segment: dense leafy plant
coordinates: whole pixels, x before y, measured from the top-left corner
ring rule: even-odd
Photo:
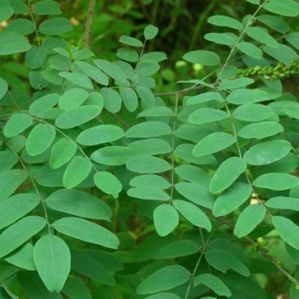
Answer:
[[[0,34],[0,55],[14,55],[2,64],[0,84],[1,125],[0,216],[1,298],[57,299],[62,298],[78,299],[101,298],[193,299],[200,298],[265,299],[288,293],[290,299],[298,299],[299,228],[297,224],[299,205],[299,180],[297,176],[299,104],[283,80],[298,73],[299,32],[290,32],[288,20],[299,15],[299,4],[293,0],[247,0],[255,10],[241,21],[224,15],[214,15],[207,21],[221,30],[203,36],[216,50],[194,50],[183,55],[185,62],[204,69],[207,75],[203,78],[188,78],[180,83],[188,86],[175,91],[157,93],[155,79],[166,56],[163,52],[147,52],[147,47],[158,33],[157,27],[150,25],[144,29],[142,40],[126,35],[119,37],[120,47],[111,61],[96,57],[90,49],[71,46],[67,38],[73,28],[67,18],[62,17],[59,3],[52,0],[31,1],[13,0],[0,0],[0,21],[5,22]],[[228,52],[225,59],[217,53]]]

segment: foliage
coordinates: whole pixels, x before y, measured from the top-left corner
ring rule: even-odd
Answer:
[[[76,36],[69,18],[63,17],[60,4],[53,0],[28,1],[18,0],[0,0],[0,21],[4,22],[0,35],[1,70],[0,75],[1,166],[0,173],[0,259],[0,298],[141,299],[253,298],[268,299],[288,294],[288,298],[298,299],[299,229],[298,225],[299,181],[297,174],[299,105],[290,80],[298,73],[299,33],[291,29],[287,22],[299,15],[299,4],[294,0],[246,0],[252,12],[239,20],[231,16],[214,14],[207,20],[216,31],[204,35],[208,45],[205,49],[193,49],[181,56],[187,68],[176,92],[165,89],[174,85],[163,82],[167,78],[160,65],[168,58],[164,52],[150,51],[159,29],[153,25],[144,26],[143,38],[122,34],[116,53],[96,55],[88,48],[73,46]]]

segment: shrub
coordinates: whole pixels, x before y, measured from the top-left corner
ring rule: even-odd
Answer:
[[[0,220],[1,298],[69,298],[74,299],[105,298],[189,299],[201,298],[264,299],[288,293],[291,299],[299,298],[296,268],[299,258],[299,229],[297,225],[299,205],[299,180],[297,176],[299,105],[286,80],[298,72],[299,32],[291,32],[288,21],[299,14],[299,4],[292,0],[248,0],[254,11],[240,21],[229,16],[213,15],[207,21],[220,29],[203,37],[211,44],[207,49],[194,50],[185,54],[182,60],[203,70],[206,76],[180,81],[185,87],[174,91],[156,92],[156,79],[160,71],[160,64],[168,58],[164,52],[147,52],[147,45],[158,35],[158,28],[150,24],[144,29],[143,39],[122,35],[115,59],[108,60],[95,56],[91,50],[72,46],[67,37],[73,28],[67,18],[61,16],[59,2],[44,0],[28,4],[20,0],[1,0],[0,5],[0,20],[7,22],[0,34],[0,55],[12,55],[2,66],[0,83],[1,127]]]

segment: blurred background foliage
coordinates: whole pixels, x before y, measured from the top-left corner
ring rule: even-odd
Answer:
[[[90,3],[95,3],[90,31],[90,41],[91,49],[96,55],[106,59],[113,59],[119,44],[118,40],[121,35],[128,35],[140,38],[145,27],[149,24],[153,24],[160,29],[158,37],[147,44],[147,51],[162,51],[168,54],[168,59],[157,76],[157,91],[170,91],[178,88],[176,82],[183,79],[198,77],[203,77],[207,74],[200,64],[191,66],[180,59],[188,51],[202,49],[209,49],[214,50],[215,44],[206,41],[202,36],[216,29],[206,21],[211,15],[227,15],[240,20],[252,10],[252,5],[244,0],[138,0],[71,0],[61,2],[64,15],[69,17],[74,27],[69,40],[72,40],[73,44],[79,47],[84,45],[84,34]],[[289,17],[288,21],[292,31],[299,31],[299,19]],[[228,54],[227,48],[217,46],[217,53],[225,58]],[[289,81],[293,82],[292,77]]]
[[[156,75],[157,85],[157,91],[170,91],[178,89],[176,81],[197,77],[201,78],[207,74],[201,65],[191,65],[180,59],[187,51],[205,49],[215,50],[215,44],[206,41],[202,36],[216,29],[206,21],[213,15],[227,15],[240,20],[252,11],[252,5],[244,0],[135,0],[60,0],[63,15],[69,18],[73,26],[73,31],[66,36],[67,40],[76,47],[84,47],[84,33],[86,29],[86,22],[90,13],[92,14],[91,23],[89,27],[89,46],[96,56],[110,60],[116,59],[116,52],[119,47],[119,37],[123,35],[133,36],[140,38],[145,27],[149,24],[153,24],[159,28],[159,35],[147,45],[146,51],[161,51],[166,53],[168,58],[163,64],[162,70]],[[27,78],[27,68],[16,67],[11,61],[7,62],[5,56],[0,58],[2,62],[2,75],[5,70],[16,72],[19,77]],[[299,19],[289,17],[288,21],[292,31],[299,31]],[[226,47],[218,46],[216,52],[223,57],[227,57],[228,51]],[[6,22],[1,22],[0,28],[7,26]],[[37,19],[37,23],[41,23],[43,16],[41,20]],[[15,82],[20,86],[22,81]],[[16,59],[23,58],[17,55]],[[35,38],[33,33],[31,38]],[[293,82],[292,78],[288,80]]]

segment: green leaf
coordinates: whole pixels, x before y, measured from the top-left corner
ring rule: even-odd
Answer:
[[[89,289],[84,282],[80,278],[76,277],[69,277],[62,291],[65,295],[66,295],[71,299],[82,299],[80,298],[88,299],[92,299]]]
[[[163,189],[167,189],[172,186],[171,185],[169,181],[165,178],[161,176],[157,175],[149,174],[151,175],[139,175],[130,180],[130,185],[134,187],[152,187],[154,186],[155,188],[163,190]]]
[[[104,86],[107,86],[109,82],[109,77],[98,68],[88,63],[81,61],[76,61],[75,63],[85,74],[86,75],[96,82]]]
[[[166,245],[163,245],[156,250],[154,254],[154,258],[159,260],[162,259],[170,259],[187,256],[192,255],[196,253],[198,253],[200,246],[197,242],[186,239],[181,239],[179,240],[167,241]]]
[[[299,198],[292,197],[278,196],[277,197],[273,197],[269,199],[265,202],[266,207],[275,209],[284,210],[284,209],[288,210],[299,211]]]
[[[174,200],[173,203],[174,207],[191,223],[196,226],[199,227],[206,229],[207,231],[211,231],[212,227],[211,223],[209,219],[202,210],[195,205],[189,202],[181,200]]]
[[[51,194],[46,200],[47,206],[53,210],[73,215],[84,218],[96,219],[101,220],[105,220],[110,221],[112,214],[110,207],[102,200],[88,193],[81,191],[73,189],[69,190],[64,189],[60,189]]]
[[[59,107],[64,110],[67,111],[78,107],[83,103],[85,102],[89,95],[88,92],[83,89],[79,88],[72,88],[68,90],[59,98]]]
[[[147,87],[141,86],[137,86],[135,90],[136,90],[138,96],[143,107],[144,108],[149,108],[155,106],[155,97],[151,89]],[[143,77],[150,76],[157,72],[159,68],[155,68],[155,64],[148,62],[146,63],[140,63],[138,68],[137,71],[139,71],[139,76]],[[146,70],[150,70],[147,73]],[[159,67],[158,63],[157,66]],[[142,69],[143,73],[141,71]]]
[[[139,58],[139,56],[138,52],[132,49],[128,48],[119,48],[116,53],[117,57],[125,61],[132,62],[137,62]]]
[[[215,53],[211,51],[203,50],[197,50],[186,53],[182,58],[188,62],[195,64],[198,64],[210,66],[219,65],[220,63],[220,57]]]
[[[238,30],[239,31],[241,31],[243,29],[243,25],[237,20],[233,18],[222,15],[215,15],[213,16],[208,18],[208,23],[212,24],[216,26],[222,27],[226,27]]]
[[[43,21],[39,26],[39,32],[45,35],[60,35],[69,32],[71,32],[73,28],[70,22],[67,18],[60,17],[56,17]]]
[[[128,36],[126,35],[122,35],[119,40],[120,43],[134,47],[143,47],[143,43],[139,40],[133,37]]]
[[[21,18],[17,18],[19,19],[12,20],[8,25],[6,29],[6,30],[14,32],[18,34],[24,35],[28,35],[34,32],[35,28],[35,24],[30,20]]]
[[[14,10],[13,8],[7,0],[0,0],[0,22],[4,21],[8,19],[14,14]]]
[[[93,85],[90,79],[84,74],[77,72],[60,72],[59,75],[60,76],[73,84],[83,88],[91,90],[92,88],[93,90]]]
[[[73,158],[77,151],[77,147],[76,143],[75,143],[70,140],[66,138],[62,138],[59,140],[52,146],[51,151],[50,157],[49,164],[53,169],[57,169],[59,168],[68,162]]]
[[[156,26],[152,25],[149,25],[145,27],[144,32],[144,37],[146,40],[150,40],[154,39],[157,35],[159,31],[159,30]]]
[[[223,97],[217,92],[206,92],[197,95],[188,97],[187,100],[187,105],[190,105],[202,103],[214,101],[219,102],[223,102]]]
[[[254,83],[254,80],[250,78],[239,78],[235,79],[225,80],[219,84],[219,90],[230,90],[242,88]]]
[[[220,193],[222,192],[232,185],[240,175],[244,172],[245,172],[247,166],[243,159],[242,159],[238,157],[230,157],[222,163],[220,165],[217,169],[212,178],[210,182],[210,186],[209,188],[212,193]]]
[[[14,170],[9,170],[1,172],[0,175],[0,200],[2,200],[10,196],[20,185],[24,183],[28,176],[27,172],[23,170],[13,169]]]
[[[59,232],[68,236],[90,243],[113,249],[117,249],[119,245],[119,240],[115,235],[105,228],[99,225],[89,221],[82,219],[74,217],[65,217],[56,221],[52,224],[53,228]]]
[[[214,195],[212,195],[209,191],[208,185],[202,185],[202,183],[201,178],[197,178],[199,179],[195,179],[196,183],[191,182],[180,182],[176,184],[175,183],[175,188],[177,192],[178,192],[187,199],[198,205],[202,206],[206,208],[212,209],[212,208],[214,204]]]
[[[156,106],[158,107],[154,107],[148,108],[144,110],[138,114],[138,117],[173,117],[174,115],[174,114],[173,110],[165,106]]]
[[[92,153],[91,158],[93,160],[98,163],[106,165],[117,166],[125,164],[132,156],[133,152],[131,148],[124,146],[108,146],[99,149]]]
[[[100,114],[101,110],[99,106],[93,105],[84,105],[86,106],[79,107],[65,112],[59,115],[55,122],[55,124],[58,128],[63,129],[70,129],[81,125],[90,121]]]
[[[0,76],[0,100],[4,97],[8,90],[8,85],[6,81],[2,78]]]
[[[177,211],[172,205],[168,204],[162,204],[155,208],[153,215],[153,219],[156,231],[157,231],[158,235],[162,237],[166,236],[172,232],[176,227],[179,223],[179,215]]]
[[[291,0],[282,1],[278,0],[270,0],[262,6],[264,7],[264,8],[272,13],[273,13],[284,16],[291,17],[295,17],[299,15],[299,6],[298,2]]]
[[[105,109],[112,113],[116,113],[120,111],[121,110],[122,100],[120,94],[115,90],[111,88],[107,88],[105,87],[101,89],[101,93],[104,100],[104,105]]]
[[[136,93],[133,88],[127,87],[120,87],[119,90],[120,94],[125,106],[129,112],[134,112],[138,107],[138,97]]]
[[[291,32],[293,33],[289,33],[285,38],[287,41],[289,43],[295,48],[298,50],[299,48],[299,33],[297,32]]]
[[[171,129],[166,123],[159,121],[147,121],[145,122],[139,123],[133,126],[127,130],[126,135],[127,138],[150,138],[163,136],[171,134],[172,130]]]
[[[47,53],[45,49],[44,48],[40,48],[36,46],[32,46],[31,49],[28,50],[25,56],[25,62],[27,66],[31,69],[37,69],[43,66],[44,63],[47,57]]]
[[[278,61],[286,65],[290,65],[295,61],[298,59],[298,54],[290,47],[279,43],[278,47],[274,48],[272,48],[268,46],[263,47],[263,51]]]
[[[143,185],[132,188],[130,188],[127,192],[127,194],[131,197],[147,200],[165,201],[170,200],[170,197],[168,193],[158,188],[154,185],[150,186],[141,186]]]
[[[190,114],[189,119],[188,117],[188,122],[192,124],[200,125],[223,120],[229,118],[229,114],[221,110],[209,108],[201,108],[197,110],[196,110]]]
[[[18,159],[16,155],[12,152],[8,150],[6,151],[0,151],[0,163],[1,167],[0,172],[3,172],[10,169],[17,163]]]
[[[38,2],[33,5],[33,13],[36,15],[57,15],[61,14],[60,5],[58,2],[51,0],[43,0]]]
[[[104,100],[100,92],[89,92],[89,96],[87,100],[88,105],[95,105],[99,107],[100,111],[100,114],[103,110],[104,106]]]
[[[288,174],[284,173],[267,173],[260,176],[253,181],[253,185],[256,187],[261,188],[273,190],[277,191],[281,191],[290,189],[299,185],[299,178],[293,175]]]
[[[286,217],[278,216],[272,216],[272,223],[275,228],[276,229],[283,240],[292,247],[298,250],[299,250],[299,227],[293,222],[287,218]]]
[[[118,198],[120,193],[122,189],[122,185],[118,178],[116,176],[109,172],[103,171],[98,171],[94,176],[94,180],[95,184],[99,189],[105,193],[112,195],[114,198]]]
[[[211,248],[206,252],[205,257],[208,263],[214,268],[221,272],[226,273],[230,269],[244,276],[249,276],[250,274],[249,270],[244,263],[241,262],[236,256],[225,250],[216,248]]]
[[[275,115],[274,111],[271,107],[259,104],[243,104],[234,110],[233,115],[234,118],[242,121],[251,122],[256,122],[265,120],[270,118],[274,116]]]
[[[10,55],[24,52],[28,51],[31,47],[31,46],[28,41],[28,39],[21,35],[17,33],[8,31],[1,31],[0,34],[0,55]]]
[[[141,156],[134,157],[129,159],[126,163],[127,169],[134,172],[142,174],[151,174],[164,172],[170,169],[171,168],[170,164],[166,161],[160,158],[152,156],[144,155],[139,155]]]
[[[172,289],[181,285],[185,284],[190,278],[191,274],[185,267],[178,265],[170,265],[159,269],[144,279],[142,281],[139,285],[137,289],[137,293],[142,295],[147,294],[151,294]],[[171,277],[171,279],[165,279],[165,277]]]
[[[63,184],[66,188],[70,189],[75,187],[85,180],[90,173],[92,169],[92,164],[88,158],[81,156],[75,156],[68,165],[63,175]]]
[[[278,45],[277,41],[265,30],[261,27],[249,27],[246,32],[247,35],[253,39],[261,43],[273,48],[277,47]]]
[[[283,126],[276,122],[270,121],[263,121],[261,122],[249,124],[243,127],[238,133],[239,136],[245,139],[263,139],[271,136],[276,135],[284,131],[284,130]]]
[[[123,137],[124,137],[125,134],[122,128],[119,127],[114,125],[101,125],[93,127],[87,129],[80,133],[78,137],[77,138],[77,142],[82,145],[87,146],[92,146],[101,144],[105,143],[109,143],[117,140]]]
[[[270,15],[268,14],[263,14],[265,15],[261,15],[257,16],[257,20],[265,25],[271,29],[278,32],[282,34],[286,34],[290,29],[290,27],[288,23],[282,18],[279,16]]]
[[[263,55],[263,51],[252,43],[241,41],[238,45],[238,49],[245,54],[255,59],[261,59]]]
[[[250,185],[244,183],[238,182],[234,184],[227,190],[216,199],[215,204],[213,209],[213,213],[215,217],[218,217],[226,215],[230,213],[239,207],[245,202],[248,200],[251,195],[252,191],[252,189]]]
[[[215,293],[220,296],[231,297],[232,294],[231,293],[229,289],[219,278],[214,275],[208,273],[204,273],[195,277],[193,283],[195,287],[201,284],[205,285]]]
[[[90,278],[98,283],[109,286],[115,286],[115,281],[113,275],[110,270],[114,271],[114,268],[110,269],[109,264],[105,263],[108,258],[108,262],[112,257],[104,252],[102,256],[101,251],[89,250],[82,251],[72,251],[72,269],[78,273],[87,277],[85,278]],[[109,273],[108,271],[109,268]],[[80,299],[82,298],[77,298]]]
[[[266,210],[264,206],[256,204],[252,204],[248,206],[241,212],[241,213],[236,223],[234,231],[234,234],[239,238],[246,236],[254,230],[257,226],[259,224],[262,222],[266,214]]]
[[[33,121],[30,115],[23,113],[16,113],[12,115],[4,127],[4,135],[8,138],[14,137],[22,133],[33,124]]]
[[[70,272],[71,264],[71,256],[70,251],[66,243],[60,238],[54,235],[45,235],[39,239],[36,243],[34,247],[33,256],[37,271],[41,279],[47,288],[51,292],[60,292],[62,289]]]
[[[253,145],[244,155],[244,159],[248,164],[253,165],[266,165],[280,160],[285,157],[289,153],[292,148],[292,146],[288,141],[284,140],[272,140]]]
[[[119,66],[108,61],[99,59],[95,59],[97,60],[94,60],[95,65],[110,77],[116,81],[120,83],[126,83],[127,81],[127,76]]]
[[[50,94],[43,96],[39,98],[30,105],[29,111],[31,115],[43,118],[46,113],[58,103],[59,95],[55,93],[50,93]]]
[[[26,141],[26,149],[27,153],[31,156],[36,156],[46,151],[52,144],[54,140],[56,135],[56,131],[54,127],[54,126],[47,124],[37,124],[30,132]]]
[[[269,99],[269,97],[266,91],[259,89],[234,89],[226,98],[226,100],[230,103],[237,105],[255,103],[265,101]]]
[[[197,143],[193,150],[193,155],[196,157],[200,157],[212,154],[223,150],[229,147],[236,142],[236,141],[234,136],[230,134],[222,132],[214,132],[203,138]]]
[[[204,35],[204,39],[212,42],[217,44],[224,45],[231,47],[233,47],[236,41],[236,40],[231,34],[225,33],[208,33]]]
[[[0,201],[1,218],[0,219],[0,229],[2,229],[10,225],[19,219],[26,215],[36,207],[40,203],[40,199],[36,195],[28,193],[20,193],[4,200]]]
[[[135,154],[142,155],[154,155],[170,153],[172,149],[171,145],[166,141],[162,139],[158,138],[146,138],[148,139],[144,139],[131,142],[128,146],[132,149]]]
[[[26,243],[26,244],[14,253],[5,258],[5,261],[22,269],[28,270],[31,271],[36,271],[36,268],[34,264],[33,257],[33,245],[30,243]]]
[[[18,276],[20,282],[22,286],[22,289],[28,298],[33,299],[41,299],[39,298],[48,299],[63,299],[62,295],[58,293],[52,293],[47,290],[40,279],[39,278],[36,273],[31,273],[27,271],[22,271]]]
[[[44,228],[46,224],[46,220],[44,218],[37,216],[28,216],[23,218],[6,229],[1,233],[0,238],[0,257],[4,257],[16,249],[39,232]]]

